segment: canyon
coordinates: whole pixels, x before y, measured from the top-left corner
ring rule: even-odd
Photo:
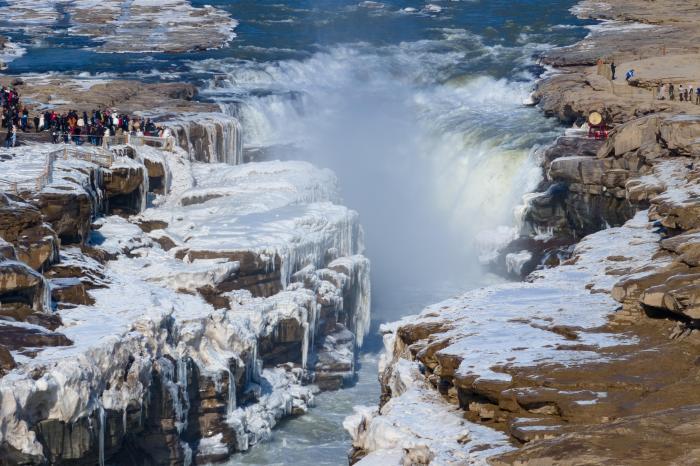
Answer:
[[[697,85],[700,74],[695,44],[699,7],[692,2],[679,9],[670,2],[628,1],[611,3],[583,1],[571,10],[580,17],[602,20],[581,43],[545,51],[539,61],[550,70],[538,84],[532,98],[542,111],[572,128],[540,153],[544,179],[519,210],[520,236],[502,249],[494,267],[524,281],[478,289],[426,308],[419,315],[381,326],[385,349],[379,369],[382,397],[378,407],[360,407],[344,424],[353,437],[352,461],[358,464],[492,464],[497,465],[696,464],[700,459],[695,448],[697,417],[697,281],[698,175],[696,161],[700,131],[700,107],[690,102],[657,98],[660,84]],[[600,112],[611,129],[608,139],[594,139],[587,132],[587,117],[592,112]],[[618,80],[610,80],[609,62],[618,64]],[[637,72],[628,83],[620,76],[630,68]]]

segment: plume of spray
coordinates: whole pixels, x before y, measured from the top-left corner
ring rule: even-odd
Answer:
[[[532,121],[533,110],[523,107],[529,86],[483,76],[471,76],[450,80],[430,80],[429,71],[438,59],[451,64],[456,59],[448,53],[436,56],[411,49],[377,53],[342,47],[318,53],[307,61],[285,61],[256,72],[233,70],[228,84],[232,87],[268,85],[271,91],[247,96],[243,103],[223,107],[242,118],[249,145],[276,146],[275,158],[301,158],[334,170],[340,179],[345,203],[359,211],[366,233],[367,254],[372,262],[374,309],[386,309],[380,318],[394,318],[418,309],[397,309],[395,296],[386,299],[393,302],[389,309],[382,305],[383,296],[416,293],[421,305],[455,292],[469,289],[484,282],[475,241],[478,233],[513,223],[513,211],[523,194],[535,188],[540,172],[529,155],[532,144],[526,126],[543,125],[541,120]],[[286,89],[274,88],[284,82]]]

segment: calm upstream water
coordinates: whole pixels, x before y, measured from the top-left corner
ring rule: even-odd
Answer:
[[[29,52],[10,64],[9,73],[67,72],[88,77],[138,77],[148,80],[188,80],[199,85],[202,99],[217,102],[226,113],[239,117],[243,125],[246,153],[259,159],[305,159],[336,171],[346,204],[359,211],[366,232],[367,254],[372,261],[374,337],[368,338],[358,384],[351,389],[319,395],[317,406],[309,415],[282,423],[272,440],[232,459],[231,464],[289,464],[344,465],[350,442],[340,423],[356,404],[377,404],[379,392],[375,367],[380,344],[376,324],[419,312],[423,306],[495,280],[480,269],[477,261],[513,233],[514,211],[523,194],[533,189],[540,179],[534,149],[552,140],[562,130],[526,104],[534,81],[544,70],[536,65],[534,56],[550,47],[572,43],[587,34],[584,23],[569,16],[574,0],[488,0],[436,1],[442,12],[426,12],[424,2],[389,0],[380,5],[342,0],[273,1],[269,0],[194,0],[194,4],[210,4],[229,11],[240,23],[237,38],[225,49],[187,54],[95,54],[86,39],[70,37],[64,28],[40,39],[12,31],[12,25],[2,24]]]

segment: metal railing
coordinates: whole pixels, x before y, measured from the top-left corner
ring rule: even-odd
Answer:
[[[110,167],[113,163],[114,159],[114,155],[110,152],[100,147],[96,147],[89,150],[82,149],[76,146],[64,145],[62,148],[51,152],[47,154],[44,166],[41,173],[37,177],[33,177],[21,179],[8,179],[0,178],[0,190],[7,191],[17,195],[22,192],[33,191],[33,190],[40,191],[53,181],[53,177],[55,162],[60,159],[67,160],[72,159],[81,160],[97,164],[105,168]]]
[[[2,190],[11,192],[17,195],[21,192],[31,191],[34,190],[39,191],[52,182],[53,175],[54,163],[57,157],[53,152],[47,155],[41,174],[39,176],[21,179],[14,179],[12,180],[0,178],[0,186]]]
[[[94,163],[106,168],[110,167],[114,160],[114,156],[110,151],[106,150],[102,147],[97,146],[90,149],[83,149],[78,146],[64,145],[61,149],[54,151],[49,154],[49,158],[53,157],[57,158],[60,157],[66,160],[71,158]]]

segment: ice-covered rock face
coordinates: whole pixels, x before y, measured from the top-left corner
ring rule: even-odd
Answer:
[[[165,222],[168,226],[164,229],[177,246],[178,254],[186,260],[224,258],[240,261],[241,277],[270,275],[264,280],[275,282],[282,288],[288,284],[293,273],[308,265],[323,267],[332,259],[361,253],[363,249],[363,235],[356,212],[332,203],[338,198],[335,176],[329,170],[320,170],[305,162],[267,162],[237,166],[230,166],[218,164],[194,164],[192,170],[194,177],[192,188],[185,186],[171,196],[173,203],[166,208],[147,211],[142,215],[145,219]],[[269,294],[276,290],[260,291]]]
[[[313,401],[313,391],[301,383],[317,380],[324,388],[338,388],[354,377],[355,352],[368,330],[370,305],[369,262],[362,255],[362,233],[356,213],[333,203],[339,198],[334,174],[297,161],[242,165],[192,163],[188,152],[178,147],[167,153],[152,147],[123,147],[109,168],[74,160],[60,161],[60,175],[46,189],[82,193],[93,208],[87,211],[103,214],[116,192],[135,193],[141,214],[127,218],[109,214],[93,221],[87,246],[62,249],[59,263],[47,271],[62,323],[55,334],[26,323],[22,338],[51,342],[29,352],[18,350],[0,354],[1,371],[9,371],[0,381],[0,449],[27,461],[78,459],[98,463],[124,460],[125,450],[148,452],[164,462],[215,461],[266,439],[279,418],[304,413]],[[22,265],[32,283],[20,283],[35,314],[52,305],[41,302],[49,288],[42,276]],[[150,180],[160,178],[161,195],[148,194]],[[2,251],[12,258],[13,245],[7,244]],[[94,174],[110,175],[107,181]]]
[[[30,35],[45,36],[55,33],[55,25],[67,23],[70,33],[91,38],[101,44],[96,50],[107,52],[179,52],[217,48],[229,42],[235,35],[234,30],[238,23],[226,13],[211,6],[193,7],[189,0],[165,0],[161,1],[143,0],[109,0],[97,2],[93,0],[66,0],[41,4],[24,1],[14,1],[3,6],[3,12],[8,23]]]
[[[387,455],[395,455],[399,462],[419,446],[433,461],[467,463],[481,461],[511,448],[506,436],[472,422],[476,421],[509,423],[511,429],[517,428],[516,415],[542,417],[530,431],[551,429],[557,414],[571,416],[583,407],[597,404],[607,394],[588,390],[572,390],[532,387],[535,372],[541,374],[548,367],[574,368],[593,363],[605,363],[626,358],[624,349],[614,352],[610,349],[634,345],[639,341],[634,336],[614,333],[603,327],[618,306],[610,293],[621,274],[628,273],[648,264],[658,250],[659,238],[648,223],[647,212],[642,212],[622,227],[605,230],[589,236],[577,244],[572,261],[555,268],[534,272],[525,283],[509,283],[477,290],[426,308],[421,314],[382,327],[386,351],[380,363],[380,377],[383,385],[384,403],[378,412],[368,409],[360,410],[345,422],[356,449],[369,456],[358,464],[376,464],[370,461]],[[658,260],[659,266],[671,261]],[[432,416],[436,417],[433,422],[424,422]]]
[[[212,163],[218,162],[233,165],[240,164],[242,160],[242,143],[241,126],[237,119],[218,113],[197,113],[193,114],[178,114],[177,118],[166,122],[167,127],[174,133],[179,146],[185,149],[189,154],[191,159],[196,161]]]

